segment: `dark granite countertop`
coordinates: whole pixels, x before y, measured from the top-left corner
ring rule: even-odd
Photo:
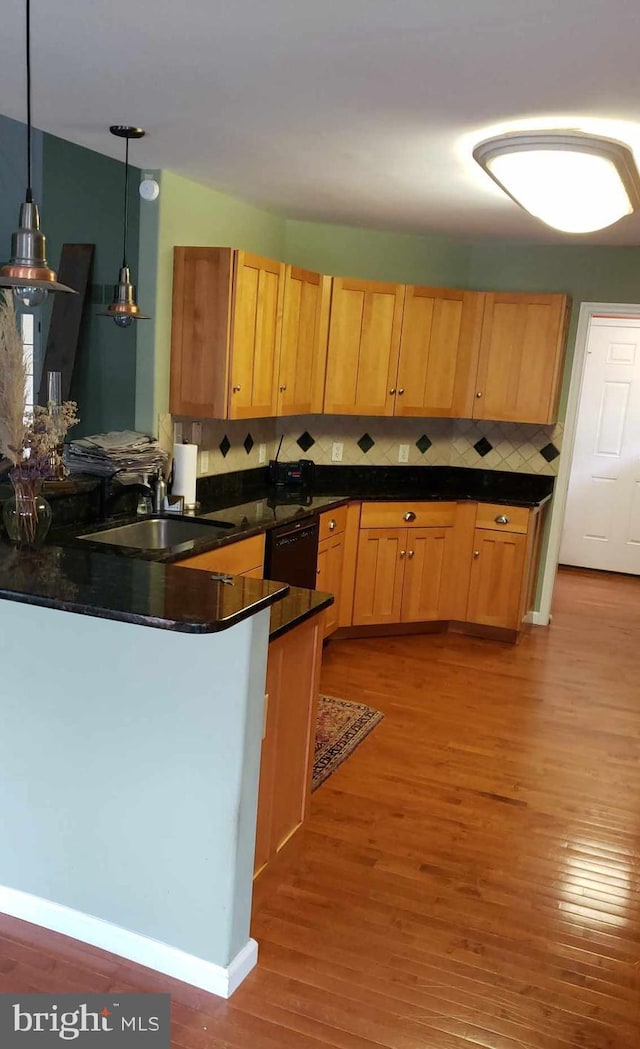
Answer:
[[[331,605],[334,601],[334,595],[326,593],[290,586],[288,594],[280,601],[272,605],[270,617],[270,641],[274,640]]]
[[[285,584],[233,576],[229,583],[218,582],[208,573],[182,570],[175,566],[155,563],[139,559],[114,557],[112,552],[47,545],[37,551],[22,551],[0,543],[0,598],[87,615],[169,630],[201,634],[223,631],[286,596],[289,588]]]

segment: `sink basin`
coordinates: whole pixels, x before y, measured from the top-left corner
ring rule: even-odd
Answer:
[[[113,546],[123,546],[148,550],[165,550],[182,543],[197,539],[216,538],[216,534],[223,534],[235,525],[222,521],[210,521],[206,523],[196,521],[157,517],[143,520],[83,535],[78,538]]]

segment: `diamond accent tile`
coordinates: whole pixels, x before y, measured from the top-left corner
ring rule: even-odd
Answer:
[[[550,442],[540,449],[540,453],[547,463],[552,463],[560,454],[560,453],[553,443]]]
[[[304,431],[297,440],[296,442],[302,451],[306,452],[316,443],[314,438],[307,432],[309,431]]]
[[[361,451],[366,455],[374,445],[376,443],[371,436],[367,432],[358,439],[357,444]]]
[[[219,449],[223,457],[226,457],[231,447],[231,444],[226,434],[225,434],[222,440],[219,445]]]
[[[493,446],[491,444],[485,437],[480,438],[473,446],[476,452],[482,457],[486,456],[492,449]]]
[[[247,455],[249,455],[251,451],[254,446],[254,441],[251,434],[248,433],[243,443]]]
[[[416,446],[423,455],[432,446],[432,442],[426,434],[423,434],[416,442]]]

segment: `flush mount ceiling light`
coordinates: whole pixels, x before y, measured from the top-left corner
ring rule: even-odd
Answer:
[[[474,158],[505,193],[524,209],[550,226],[568,233],[585,233],[605,228],[640,208],[640,179],[631,149],[622,142],[571,130],[551,130],[508,134],[479,143],[473,151]]]
[[[118,283],[114,286],[114,295],[113,300],[105,311],[101,311],[98,315],[112,318],[119,327],[129,327],[134,320],[149,319],[148,315],[143,314],[136,302],[135,288],[130,279],[130,271],[127,261],[129,151],[129,140],[142,138],[146,132],[141,128],[124,125],[114,125],[109,128],[111,134],[126,140],[125,159],[123,236],[123,254],[122,265],[119,271]]]
[[[32,182],[32,140],[31,105],[30,0],[26,0],[26,60],[27,114],[27,183],[25,201],[20,207],[19,228],[12,236],[11,257],[9,263],[0,268],[0,287],[12,289],[15,298],[26,307],[34,307],[42,303],[49,292],[77,293],[74,289],[58,282],[56,273],[47,266],[45,236],[40,230],[39,209],[33,199]]]

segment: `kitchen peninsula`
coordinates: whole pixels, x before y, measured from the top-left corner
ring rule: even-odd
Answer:
[[[3,760],[0,775],[0,910],[82,940],[224,996],[231,994],[257,960],[257,946],[249,935],[255,828],[270,605],[286,596],[287,586],[255,579],[215,580],[208,574],[86,550],[48,546],[37,552],[18,552],[0,543],[0,629]]]

